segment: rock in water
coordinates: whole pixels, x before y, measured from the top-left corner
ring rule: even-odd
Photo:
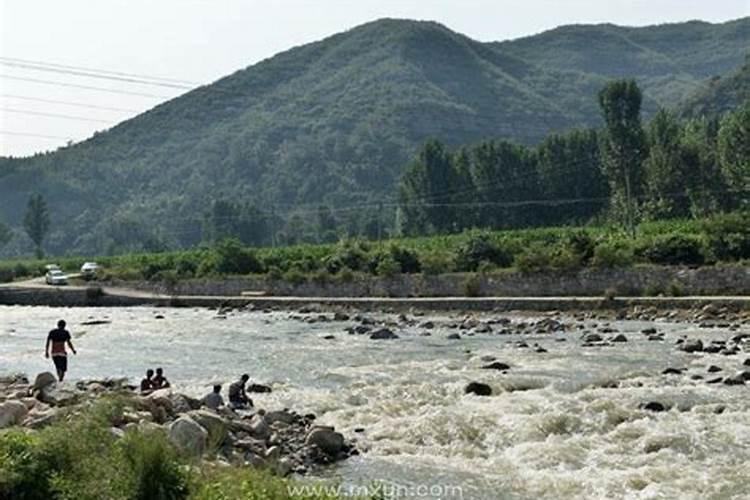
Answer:
[[[471,382],[465,387],[464,392],[466,394],[474,394],[480,396],[488,396],[492,395],[492,390],[490,386],[486,384],[478,382]]]
[[[688,340],[682,344],[680,348],[682,351],[690,353],[695,352],[699,352],[703,351],[703,342],[699,339],[695,339],[693,340]]]
[[[502,362],[496,361],[489,364],[483,366],[480,368],[485,369],[502,370],[506,370],[510,369],[510,366]]]
[[[24,403],[20,401],[11,400],[4,403],[0,404],[0,429],[20,424],[23,419],[25,418],[28,413],[28,409]]]
[[[378,340],[389,339],[395,339],[400,338],[390,330],[386,328],[381,329],[377,330],[370,335],[370,339]]]
[[[613,342],[627,342],[627,337],[623,334],[619,334],[617,335],[610,340]]]
[[[653,401],[649,402],[642,405],[642,409],[655,412],[662,412],[666,410],[666,408],[662,403]]]
[[[271,393],[272,391],[271,387],[267,386],[268,385],[256,384],[254,383],[249,385],[246,389],[246,392],[253,393]]]
[[[32,387],[33,390],[41,390],[48,386],[56,383],[57,381],[56,377],[50,372],[42,372],[37,375],[35,379],[34,383]]]
[[[187,416],[182,416],[169,425],[169,439],[179,449],[193,456],[198,457],[202,455],[206,448],[208,440],[208,432],[194,420]]]
[[[305,440],[305,445],[314,445],[329,456],[334,456],[344,449],[344,438],[342,434],[334,431],[332,427],[314,427],[308,434]]]

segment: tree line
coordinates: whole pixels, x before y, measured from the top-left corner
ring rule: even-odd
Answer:
[[[642,94],[634,80],[617,80],[607,84],[597,96],[605,127],[550,135],[536,147],[529,147],[502,140],[493,140],[452,150],[437,140],[427,141],[402,176],[399,191],[400,222],[403,233],[413,235],[455,232],[470,228],[502,229],[549,225],[578,224],[600,219],[617,222],[632,232],[639,221],[703,216],[747,206],[750,187],[750,101],[720,118],[697,118],[681,121],[670,111],[662,109],[645,126],[641,119]]]

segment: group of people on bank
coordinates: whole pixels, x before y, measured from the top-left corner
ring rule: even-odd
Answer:
[[[228,393],[229,407],[233,409],[241,409],[253,407],[253,401],[248,396],[246,390],[246,385],[249,379],[249,374],[243,374],[238,380],[229,385]],[[149,394],[156,390],[170,387],[170,384],[164,375],[162,367],[155,370],[147,369],[146,376],[140,383],[140,390],[142,394]],[[222,384],[215,384],[211,392],[202,398],[203,405],[210,409],[217,410],[226,405],[222,394]]]
[[[48,334],[45,346],[45,357],[52,358],[59,379],[62,383],[68,367],[66,346],[73,354],[77,354],[71,340],[71,335],[66,328],[66,323],[63,319],[57,322],[57,328],[51,330]],[[243,374],[239,379],[229,385],[228,393],[229,407],[234,409],[253,408],[253,401],[247,396],[246,385],[249,380],[249,374]],[[170,383],[165,376],[162,367],[154,369],[147,369],[145,378],[140,381],[140,390],[142,394],[148,394],[156,390],[170,388]],[[216,410],[226,405],[222,394],[222,385],[216,383],[210,393],[202,398],[203,405],[211,409]]]

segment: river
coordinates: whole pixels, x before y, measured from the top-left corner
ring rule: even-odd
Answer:
[[[438,324],[426,337],[418,327],[398,328],[399,340],[379,341],[343,332],[353,322],[306,323],[290,318],[288,312],[240,312],[218,320],[215,311],[199,309],[0,307],[0,373],[21,372],[32,374],[53,368],[43,355],[46,334],[61,317],[67,320],[79,354],[70,360],[70,379],[128,376],[136,383],[148,367],[162,366],[176,389],[197,396],[207,393],[213,383],[227,383],[246,371],[254,382],[272,384],[274,393],[254,396],[256,406],[316,413],[319,423],[330,424],[356,440],[363,453],[324,472],[351,488],[379,483],[405,497],[482,499],[583,498],[658,498],[709,499],[750,498],[750,391],[747,386],[724,386],[691,379],[690,375],[711,376],[737,373],[746,356],[688,354],[675,349],[675,340],[682,335],[710,340],[729,338],[738,332],[665,322],[618,321],[609,325],[627,336],[628,341],[604,347],[582,347],[579,330],[530,336],[483,334],[448,340],[447,314],[427,315]],[[493,397],[463,395],[465,383],[475,380],[492,385]],[[512,366],[508,374],[480,369],[487,355]],[[665,333],[665,342],[650,342],[639,331],[652,325]],[[671,407],[668,412],[649,412],[638,407],[653,400]],[[666,367],[689,368],[686,375],[661,375]],[[519,340],[545,347],[546,353],[518,347]],[[89,319],[108,319],[112,324],[81,326]],[[724,369],[718,374],[706,373],[710,364]],[[591,322],[580,324],[590,331],[597,329]],[[529,318],[503,314],[517,322]]]

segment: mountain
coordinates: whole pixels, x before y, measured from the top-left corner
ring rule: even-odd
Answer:
[[[691,96],[681,105],[680,110],[681,115],[687,117],[710,116],[718,116],[737,107],[743,102],[750,99],[750,58],[740,70],[725,77],[717,77],[710,80],[706,85]]]
[[[750,17],[719,24],[697,21],[641,27],[623,27],[610,24],[563,26],[537,35],[494,44],[496,49],[544,67],[559,70],[572,70],[608,78],[636,78],[645,93],[664,107],[674,106],[701,87],[705,80],[734,70],[743,60],[750,50]]]
[[[738,66],[749,47],[749,18],[725,24],[690,23],[642,28],[621,28],[609,25],[566,27],[508,43],[479,43],[436,23],[384,19],[290,50],[183,95],[78,144],[29,158],[0,158],[0,220],[18,228],[30,193],[41,192],[51,207],[53,227],[46,246],[53,253],[96,253],[195,245],[205,237],[202,226],[206,212],[216,199],[247,203],[285,219],[295,212],[307,218],[319,204],[346,206],[393,201],[395,183],[416,149],[428,138],[437,138],[453,146],[494,137],[535,144],[550,132],[600,124],[595,94],[609,77],[634,76],[646,87],[644,109],[651,113],[660,103],[680,101],[686,88],[705,77]],[[31,245],[22,235],[4,249],[5,255],[28,251]],[[360,216],[363,210],[351,210],[342,214]]]

